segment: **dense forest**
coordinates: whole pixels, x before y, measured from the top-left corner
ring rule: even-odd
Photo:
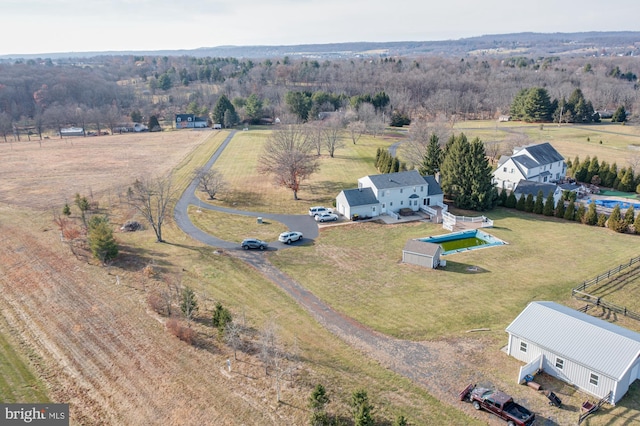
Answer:
[[[26,132],[40,136],[58,131],[61,127],[76,126],[95,130],[116,128],[120,123],[158,118],[162,126],[170,126],[178,113],[192,113],[214,120],[213,114],[220,100],[230,100],[235,113],[228,125],[244,122],[270,122],[277,117],[289,117],[304,121],[312,121],[338,111],[348,114],[347,122],[396,124],[400,125],[423,119],[458,120],[493,119],[513,112],[514,100],[523,99],[542,90],[553,108],[565,105],[578,93],[588,110],[612,112],[622,107],[630,121],[640,106],[637,76],[640,64],[633,56],[536,57],[514,56],[468,56],[461,58],[434,56],[416,58],[371,56],[358,58],[323,60],[284,57],[261,60],[180,56],[101,55],[90,58],[61,60],[41,59],[22,59],[0,63],[0,136],[18,138]],[[556,120],[558,114],[551,110],[547,115],[528,117],[530,121]]]

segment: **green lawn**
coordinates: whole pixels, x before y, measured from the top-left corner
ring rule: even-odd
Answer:
[[[44,385],[37,379],[28,363],[14,350],[10,341],[1,333],[5,330],[0,326],[0,403],[33,403],[40,402],[44,403],[49,401]]]
[[[221,172],[229,184],[228,190],[219,194],[218,200],[211,203],[224,206],[260,212],[304,214],[311,205],[331,205],[340,189],[357,187],[357,178],[376,173],[374,164],[377,147],[389,147],[395,140],[384,138],[362,137],[355,146],[348,137],[343,137],[344,147],[337,150],[333,159],[326,155],[319,156],[320,170],[308,180],[304,181],[298,194],[299,200],[293,201],[293,194],[290,190],[274,185],[272,177],[257,174],[256,167],[262,148],[270,133],[265,130],[238,132],[221,156],[214,167]]]
[[[637,255],[638,236],[615,234],[609,230],[505,209],[497,209],[486,214],[496,225],[487,231],[509,244],[445,256],[448,265],[443,269],[433,270],[401,263],[402,249],[408,239],[446,233],[440,226],[422,223],[387,225],[376,223],[360,223],[323,230],[314,245],[274,253],[271,258],[276,265],[336,309],[377,330],[400,338],[422,340],[458,335],[470,329],[483,328],[504,329],[531,300],[565,301],[571,297],[571,287]],[[479,272],[467,271],[470,266],[478,266]]]
[[[519,135],[526,135],[531,143],[549,142],[568,160],[573,160],[576,155],[582,159],[597,156],[600,161],[604,160],[610,163],[616,162],[619,167],[627,167],[629,157],[640,155],[640,131],[638,127],[605,121],[601,123],[584,125],[564,124],[560,126],[556,124],[546,123],[542,125],[534,123],[514,122],[500,122],[491,121],[468,121],[455,123],[454,130],[456,134],[462,132],[470,139],[478,137],[485,143],[499,142],[504,145],[503,150],[508,149],[508,140],[512,140]]]

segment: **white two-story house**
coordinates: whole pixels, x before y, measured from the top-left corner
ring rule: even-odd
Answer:
[[[566,175],[567,166],[562,155],[561,156],[549,142],[544,143],[515,148],[512,156],[502,156],[499,161],[497,169],[493,173],[493,181],[498,189],[504,188],[508,190],[513,190],[518,183],[522,180],[544,183],[555,183],[563,179]]]
[[[367,176],[358,179],[358,188],[341,191],[336,198],[336,208],[339,213],[349,218],[358,215],[362,217],[373,217],[390,212],[396,213],[405,207],[417,212],[423,206],[435,205],[443,202],[443,194],[440,186],[433,176],[423,176],[416,170]]]

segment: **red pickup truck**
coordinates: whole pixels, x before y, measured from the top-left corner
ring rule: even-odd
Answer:
[[[476,410],[484,409],[507,421],[508,426],[532,426],[535,422],[535,415],[527,409],[514,402],[510,396],[502,392],[486,388],[478,387],[474,384],[469,384],[459,395],[461,401],[465,400],[471,402]]]

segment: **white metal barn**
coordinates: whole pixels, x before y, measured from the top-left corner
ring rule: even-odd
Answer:
[[[610,403],[615,404],[623,397],[632,383],[640,376],[640,334],[584,313],[553,302],[540,301],[530,303],[506,329],[509,335],[508,354],[526,363],[536,362],[539,356],[542,370],[549,374],[599,398],[604,398],[611,392]]]
[[[440,256],[442,252],[442,247],[438,244],[416,240],[409,240],[404,246],[402,259],[403,263],[408,263],[428,267],[434,269],[440,265]]]

